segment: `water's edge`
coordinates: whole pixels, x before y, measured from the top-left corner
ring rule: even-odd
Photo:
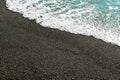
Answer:
[[[76,34],[80,34],[88,36],[92,36],[98,39],[100,39],[106,42],[118,45],[119,47],[120,45],[120,34],[116,32],[113,32],[109,30],[108,31],[104,29],[103,29],[100,27],[98,27],[99,25],[96,26],[96,25],[89,22],[85,22],[87,23],[81,21],[81,24],[79,21],[79,24],[74,23],[74,20],[65,20],[64,18],[60,18],[57,16],[52,16],[52,15],[45,12],[44,11],[44,10],[39,11],[38,14],[39,12],[39,17],[35,15],[37,15],[37,11],[32,11],[36,13],[34,16],[31,11],[33,10],[30,11],[31,13],[28,12],[28,13],[25,12],[29,10],[27,10],[28,9],[22,8],[25,9],[24,11],[16,10],[19,8],[16,8],[16,5],[18,5],[17,3],[15,6],[11,6],[15,3],[10,3],[9,0],[6,0],[6,4],[7,4],[6,6],[9,10],[20,13],[21,15],[22,13],[24,17],[30,19],[30,20],[34,20],[35,18],[36,22],[37,23],[45,27],[53,28],[58,29],[64,31],[65,31]],[[64,17],[63,15],[60,17]]]

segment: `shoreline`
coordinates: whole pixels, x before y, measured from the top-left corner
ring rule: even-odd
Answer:
[[[72,18],[70,18],[70,20],[65,19],[65,15],[64,17],[62,16],[52,16],[52,14],[50,11],[51,14],[49,14],[45,12],[45,13],[41,11],[41,10],[45,11],[42,8],[45,8],[41,6],[41,8],[40,10],[37,10],[37,8],[34,8],[30,7],[27,9],[24,8],[27,7],[27,4],[23,6],[25,7],[19,6],[23,4],[15,1],[14,3],[14,1],[12,2],[8,0],[6,0],[6,4],[8,9],[14,12],[18,12],[18,13],[23,15],[23,17],[28,18],[30,20],[35,20],[37,24],[41,24],[41,26],[48,27],[48,28],[57,29],[63,31],[69,32],[73,34],[79,34],[87,36],[93,36],[95,38],[100,39],[106,42],[107,43],[109,43],[120,46],[120,45],[119,41],[120,43],[119,37],[120,35],[118,30],[114,29],[111,29],[113,30],[106,28],[109,27],[114,27],[109,25],[107,27],[106,25],[108,24],[99,23],[100,21],[101,23],[101,20],[97,22],[93,20],[91,21],[92,20],[87,20],[84,22],[82,18],[78,21],[78,25],[76,22],[76,20],[72,20]],[[109,15],[110,19],[111,20],[112,20],[117,17],[112,17],[112,15]],[[94,16],[98,16],[96,15],[98,14],[94,14]],[[117,26],[119,25],[115,25],[113,26]],[[101,16],[98,15],[100,18]],[[39,15],[39,16],[37,15],[38,13]],[[38,17],[42,16],[41,17],[41,18]],[[109,22],[109,20],[107,21]],[[111,23],[107,23],[109,24]],[[16,5],[17,4],[19,5]],[[18,6],[20,7],[17,7]],[[87,18],[87,15],[86,16]],[[58,18],[59,17],[61,18]]]
[[[0,61],[0,79],[25,80],[88,80],[92,79],[94,80],[98,79],[98,80],[102,79],[111,80],[119,80],[120,78],[120,47],[110,44],[98,39],[96,39],[90,36],[79,35],[77,34],[72,34],[68,32],[58,30],[49,28],[43,27],[38,24],[35,23],[35,21],[31,21],[27,19],[24,18],[21,14],[10,11],[5,7],[5,1],[1,0],[0,3]]]

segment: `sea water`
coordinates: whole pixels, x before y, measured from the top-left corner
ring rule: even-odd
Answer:
[[[23,15],[25,18],[29,18],[31,20],[36,20],[36,22],[45,27],[54,28],[72,33],[77,34],[81,34],[89,36],[93,36],[96,38],[104,40],[104,41],[119,45],[120,47],[120,0],[4,0],[6,1],[6,5],[9,10],[23,14]]]

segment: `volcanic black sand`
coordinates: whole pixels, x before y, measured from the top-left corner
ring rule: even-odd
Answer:
[[[101,40],[96,39],[92,37],[89,37],[81,35],[77,35],[62,31],[53,29],[45,28],[44,28],[38,24],[35,23],[35,21],[31,21],[27,19],[24,18],[21,14],[10,11],[5,7],[5,2],[2,0],[0,0],[0,80],[119,80],[120,78],[120,47],[107,43],[106,43]]]

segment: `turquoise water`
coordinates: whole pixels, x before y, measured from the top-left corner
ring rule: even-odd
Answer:
[[[87,21],[90,20],[88,21],[93,21],[93,22],[97,20],[98,21],[97,23],[104,25],[103,27],[102,25],[103,28],[108,29],[108,28],[115,29],[119,27],[120,25],[120,0],[39,0],[35,2],[34,1],[33,5],[37,5],[36,6],[40,4],[44,4],[47,7],[51,9],[47,11],[50,12],[52,12],[53,15],[67,14],[66,18],[71,18],[83,20],[87,19]],[[71,11],[73,12],[70,12]]]
[[[81,34],[91,36],[95,36],[93,37],[101,39],[107,42],[109,42],[120,45],[120,0],[6,0],[6,5],[8,8],[10,10],[21,13],[25,18],[29,18],[31,20],[36,20],[36,22],[45,27],[54,28],[65,31],[77,34]]]

